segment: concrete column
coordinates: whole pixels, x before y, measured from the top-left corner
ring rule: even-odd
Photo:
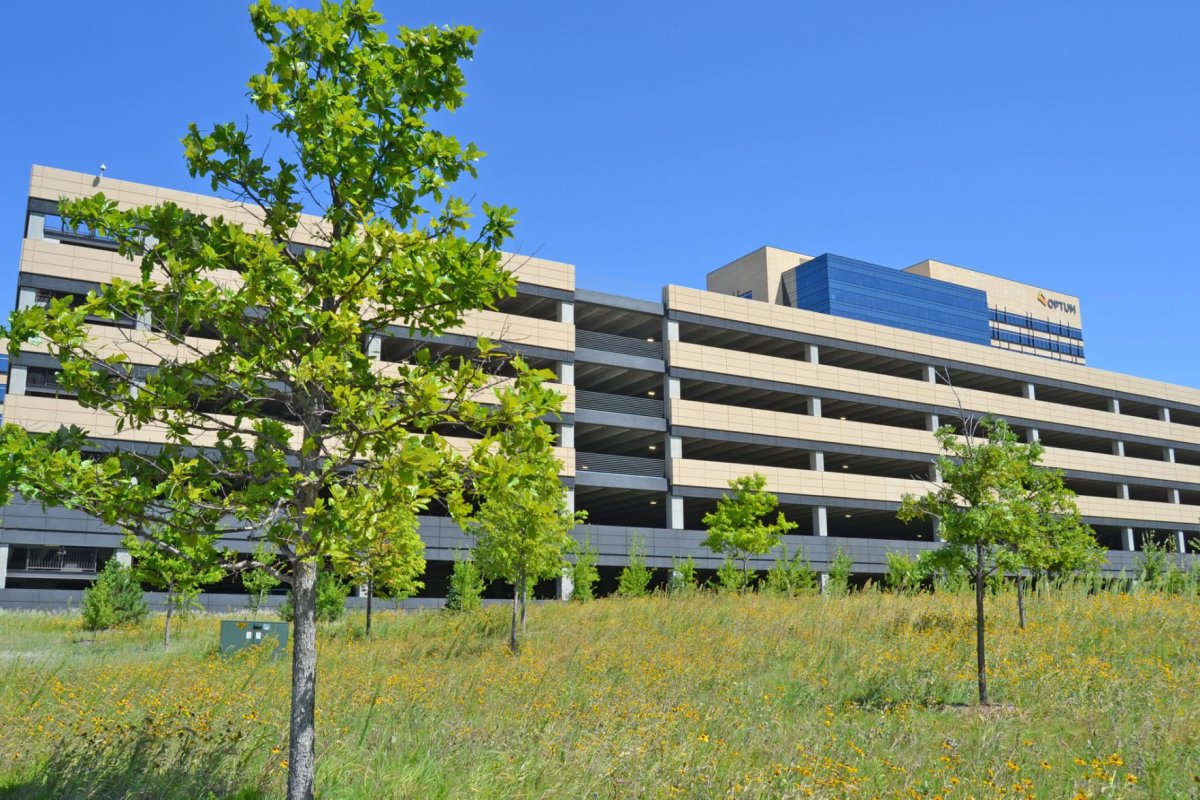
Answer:
[[[926,430],[930,432],[936,432],[940,424],[939,416],[936,414],[925,414],[925,422]]]
[[[1025,399],[1034,400],[1036,399],[1036,391],[1034,383],[1026,382],[1023,386],[1023,396]]]
[[[664,341],[669,342],[673,341],[677,342],[680,341],[679,328],[679,323],[675,320],[665,320],[664,325]]]
[[[817,345],[813,344],[807,344],[805,347],[805,360],[810,363],[819,364],[819,349]]]
[[[570,567],[564,567],[557,582],[557,598],[561,601],[569,600],[573,591],[573,586],[572,573]]]
[[[1163,447],[1163,460],[1168,463],[1175,463],[1175,449],[1172,447]]]
[[[357,596],[360,598],[367,598],[369,590],[368,584],[364,583],[358,585],[357,590]]]
[[[1136,549],[1134,534],[1134,529],[1130,527],[1121,528],[1122,532],[1122,541],[1124,548],[1124,550],[1132,552]]]
[[[812,509],[813,524],[814,534],[823,537],[828,536],[827,508],[823,506],[817,506]]]
[[[924,381],[930,383],[937,383],[937,369],[932,365],[925,365],[923,368]]]
[[[24,310],[33,307],[36,301],[36,290],[24,287],[19,289],[18,293],[17,310]]]
[[[381,358],[382,343],[383,339],[379,336],[373,335],[368,338],[366,345],[366,354],[368,358],[375,359]]]
[[[931,463],[929,466],[929,480],[936,482],[940,482],[942,478],[940,471],[936,463]]]
[[[1120,408],[1120,403],[1119,399],[1115,398],[1109,398],[1107,404],[1109,409],[1107,409],[1110,413],[1119,414],[1121,413]]]
[[[44,239],[45,223],[45,218],[43,214],[33,213],[28,216],[26,233],[25,236],[29,239]]]
[[[574,435],[575,431],[575,426],[571,424],[561,424],[559,431],[559,437],[558,446],[566,448],[575,448],[575,443]]]
[[[1027,428],[1026,431],[1026,441],[1030,443],[1034,442],[1039,441],[1040,437],[1038,429],[1034,428]]]
[[[139,314],[135,320],[135,329],[141,331],[147,331],[151,329],[151,315],[149,311],[144,311]]]
[[[569,513],[574,514],[576,510],[575,499],[575,492],[574,488],[568,488],[565,490],[566,500],[566,506]]]
[[[680,379],[668,376],[665,380],[665,390],[666,400],[681,399],[681,383]]]
[[[665,456],[669,459],[678,459],[682,458],[682,437],[669,435],[666,438],[666,451]]]
[[[571,301],[560,301],[558,308],[558,322],[569,324],[574,324],[574,303]]]
[[[1181,500],[1180,497],[1180,493],[1178,489],[1168,489],[1168,502],[1175,504],[1180,504]]]
[[[1160,407],[1158,410],[1158,417],[1159,421],[1170,423],[1171,419],[1170,409],[1166,407]]]
[[[1180,554],[1183,554],[1187,552],[1186,540],[1184,531],[1176,531],[1176,539],[1177,549]],[[0,576],[0,588],[3,588],[2,579]]]
[[[559,362],[557,366],[557,378],[559,383],[563,385],[574,385],[574,366],[573,362]]]
[[[824,453],[820,451],[813,451],[810,453],[809,464],[809,469],[816,471],[825,471],[825,464]]]
[[[933,540],[936,542],[940,542],[944,541],[940,532],[941,525],[939,519],[932,519]]]
[[[817,397],[809,397],[807,400],[807,411],[808,415],[816,417],[822,417],[822,405],[821,398]]]
[[[1118,499],[1126,500],[1130,499],[1129,487],[1128,484],[1122,483],[1117,485],[1116,495]]]
[[[676,530],[682,530],[685,528],[684,515],[684,500],[682,497],[670,496],[668,499],[668,528]]]
[[[9,544],[0,544],[0,589],[6,588],[7,571],[9,558]]]
[[[1124,450],[1123,441],[1114,441],[1112,444],[1112,455],[1123,457],[1125,454]]]
[[[819,586],[819,590],[822,595],[827,593],[828,585],[828,572],[818,572]]]
[[[11,366],[9,372],[7,388],[7,394],[12,395],[24,395],[26,391],[27,377],[27,368],[22,366]]]
[[[118,549],[114,552],[113,556],[118,562],[126,567],[130,567],[132,563],[132,557],[128,550],[122,549]]]

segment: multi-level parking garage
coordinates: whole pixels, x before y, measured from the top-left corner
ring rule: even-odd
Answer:
[[[557,420],[564,483],[589,520],[576,534],[596,546],[606,582],[625,561],[634,538],[641,539],[653,567],[690,555],[706,570],[719,565],[701,545],[703,515],[714,508],[731,478],[754,471],[762,472],[798,529],[784,540],[821,570],[840,547],[850,553],[860,574],[880,573],[888,550],[912,553],[939,545],[930,523],[899,524],[894,515],[903,494],[928,489],[938,424],[960,425],[962,415],[998,414],[1025,436],[1045,444],[1045,464],[1063,470],[1085,517],[1109,551],[1108,570],[1130,569],[1146,535],[1186,552],[1200,527],[1200,391],[1084,367],[1078,299],[930,261],[900,272],[829,256],[814,258],[765,247],[709,275],[707,291],[668,285],[659,300],[631,299],[577,288],[572,265],[521,257],[510,258],[520,291],[494,311],[473,313],[461,330],[426,344],[449,353],[469,353],[476,335],[487,335],[555,374],[566,401]],[[0,605],[63,604],[111,557],[122,557],[119,533],[65,509],[44,510],[17,500],[5,513],[0,535]],[[22,306],[88,290],[135,269],[102,241],[62,228],[56,214],[58,198],[95,192],[93,177],[35,167],[17,293]],[[4,419],[38,431],[75,423],[114,443],[123,439],[101,412],[82,409],[58,388],[54,360],[31,347],[10,365]],[[451,520],[435,511],[421,520],[429,564],[424,603],[443,596],[451,560],[470,542]],[[104,179],[101,189],[122,203],[169,199],[204,211],[239,212],[219,200]],[[369,346],[384,365],[405,361],[419,344],[398,328]],[[106,333],[97,321],[97,335],[128,341],[139,321],[128,319]],[[211,594],[210,603],[235,602],[236,585],[223,585]],[[1035,333],[1043,338],[1025,346],[1000,330]]]

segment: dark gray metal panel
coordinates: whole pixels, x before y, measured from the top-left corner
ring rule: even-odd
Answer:
[[[608,426],[666,432],[666,421],[662,417],[657,417],[582,409],[577,406],[575,414],[575,422]]]
[[[586,348],[576,348],[573,361],[599,364],[658,373],[662,375],[666,370],[663,360],[630,355]]]
[[[518,281],[517,284],[517,290],[518,294],[542,297],[570,302],[574,299],[574,292],[545,286]]]
[[[615,295],[577,287],[575,293],[575,300],[578,302],[604,306],[662,316],[664,315],[664,305],[660,302],[650,301]]]
[[[595,472],[590,471],[576,471],[576,486],[588,486],[637,490],[666,493],[668,486],[665,478],[601,472]]]

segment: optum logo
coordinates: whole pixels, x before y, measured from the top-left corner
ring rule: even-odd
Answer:
[[[1044,293],[1039,292],[1037,301],[1050,310],[1060,311],[1065,313],[1074,314],[1078,313],[1076,304],[1056,299],[1048,298]]]

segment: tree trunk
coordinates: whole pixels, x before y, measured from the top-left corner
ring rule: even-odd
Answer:
[[[168,581],[165,623],[164,630],[164,650],[169,649],[170,643],[171,627],[171,623],[173,607],[174,592],[173,591],[174,583],[173,579]]]
[[[294,614],[293,621],[293,651],[289,758],[288,765],[288,800],[313,800],[315,778],[315,700],[316,678],[316,591],[317,563],[308,559],[297,559],[293,579]]]
[[[373,580],[371,577],[368,577],[367,586],[365,635],[368,639],[371,635],[372,613]]]
[[[739,593],[749,593],[750,588],[749,569],[749,563],[750,555],[746,553],[743,558],[743,584]]]
[[[975,580],[977,670],[979,705],[984,706],[989,704],[987,691],[986,668],[984,599],[985,581],[984,554],[982,544],[976,544],[976,569]]]
[[[511,615],[510,638],[510,652],[515,655],[519,653],[519,645],[517,637],[517,613],[519,589],[515,581],[513,587],[513,598]]]
[[[528,580],[523,577],[521,581],[520,598],[520,630],[522,638],[525,636],[526,630],[527,595],[528,585]]]
[[[1016,585],[1017,601],[1019,617],[1019,626],[1021,630],[1025,630],[1026,624],[1025,599],[1024,592],[1024,580],[1022,572],[1018,572],[1016,576]]]

